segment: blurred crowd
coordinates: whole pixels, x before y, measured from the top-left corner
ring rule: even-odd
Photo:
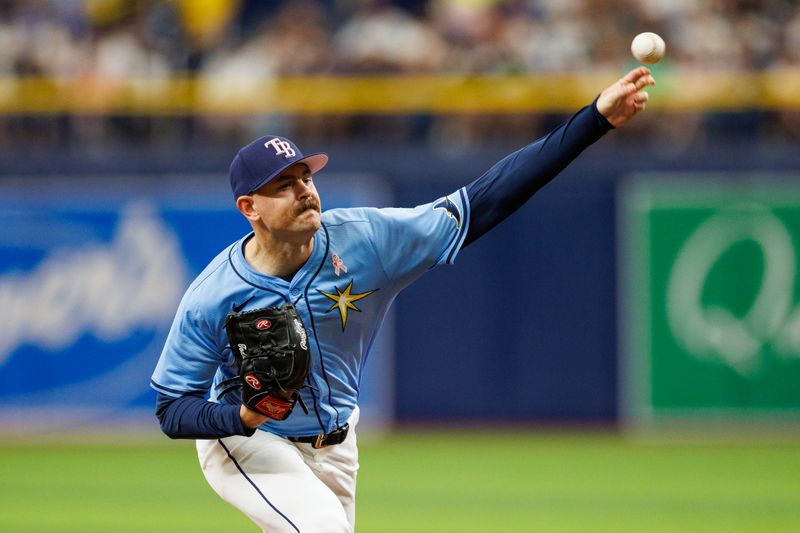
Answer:
[[[224,91],[225,79],[258,79],[285,74],[324,73],[551,73],[617,69],[630,62],[630,37],[643,30],[659,32],[667,41],[670,65],[684,69],[709,70],[768,69],[800,64],[800,3],[791,0],[287,0],[0,0],[0,76],[88,77],[165,79],[188,74],[218,81]],[[491,128],[484,119],[461,119],[443,124],[439,121],[382,121],[379,128],[396,128],[399,136],[424,128],[425,137],[479,137]],[[369,122],[330,118],[304,121],[308,134],[371,134],[357,125]],[[230,134],[232,128],[246,135],[263,124],[240,119],[231,121],[193,122],[191,135]],[[151,136],[161,129],[134,119],[116,121],[114,131],[124,139]],[[508,117],[503,131],[528,135],[540,128]],[[95,121],[77,131],[100,131],[106,139],[106,128]],[[27,122],[27,128],[41,127],[42,117]],[[6,119],[3,138],[13,137]],[[56,137],[63,134],[63,127],[50,127]],[[301,127],[296,120],[285,125],[289,129]]]
[[[616,67],[629,59],[628,46],[632,35],[644,30],[659,32],[669,44],[670,60],[687,68],[762,69],[800,61],[800,4],[789,0],[442,0],[418,1],[358,0],[1,0],[0,9],[0,71],[6,74],[129,76],[163,76],[178,72],[272,74],[346,72],[554,72]]]

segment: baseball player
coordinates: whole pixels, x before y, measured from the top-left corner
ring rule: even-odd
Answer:
[[[208,483],[225,500],[239,509],[266,532],[338,532],[354,530],[359,382],[370,347],[388,309],[398,292],[434,266],[452,264],[460,251],[512,213],[591,144],[644,109],[649,95],[641,89],[656,83],[647,67],[638,67],[604,90],[597,98],[548,135],[505,157],[479,178],[451,194],[415,208],[352,208],[323,211],[313,180],[329,159],[323,152],[304,155],[292,141],[278,136],[263,136],[239,150],[230,167],[230,182],[237,209],[251,223],[253,231],[224,249],[191,284],[181,302],[150,385],[158,392],[157,413],[163,432],[172,438],[195,439],[200,463]],[[276,318],[255,318],[243,326],[255,340],[232,340],[231,323],[244,314],[265,309],[291,309],[282,329],[272,325]],[[307,366],[296,385],[275,384],[267,394],[262,380],[276,379],[282,368],[304,368],[305,363],[291,363],[292,350],[301,345]],[[258,345],[276,357],[260,375],[245,369],[247,364],[258,364],[253,346]],[[289,331],[294,339],[281,348],[275,340],[258,340],[262,330]],[[222,395],[220,386],[233,382],[241,390]]]

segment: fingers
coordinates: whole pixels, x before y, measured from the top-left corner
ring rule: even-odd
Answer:
[[[620,94],[624,98],[628,97],[639,92],[641,88],[635,83],[626,82],[621,84]]]
[[[627,92],[629,93],[635,90],[640,90],[648,86],[652,86],[656,84],[654,77],[652,75],[650,70],[646,67],[641,66],[634,69],[627,73],[621,80],[625,86]],[[629,84],[635,86],[635,89],[630,89]]]
[[[655,80],[646,67],[640,67],[633,70],[620,80],[620,83],[625,97],[633,96],[632,104],[635,112],[643,111],[649,98],[649,94],[642,89],[655,85]]]
[[[622,79],[626,82],[636,83],[639,79],[645,76],[649,76],[651,73],[647,67],[641,66],[632,70],[625,75]]]
[[[636,80],[635,84],[638,91],[648,86],[653,86],[656,84],[655,80],[653,76],[649,74],[643,76]]]
[[[639,91],[634,95],[633,100],[633,105],[636,112],[640,112],[644,110],[647,102],[649,98],[649,94],[644,91]]]
[[[646,87],[655,85],[655,79],[649,74],[639,78],[635,81],[625,81],[625,79],[620,80],[621,93],[626,96],[641,91]]]
[[[632,70],[602,92],[597,101],[597,107],[601,114],[607,118],[615,127],[627,122],[633,114],[643,111],[649,98],[649,94],[642,89],[655,85],[656,81],[647,67],[641,66]]]

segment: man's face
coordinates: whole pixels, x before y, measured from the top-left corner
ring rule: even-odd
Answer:
[[[313,182],[311,173],[305,164],[300,163],[290,167],[273,180],[256,191],[252,194],[254,211],[259,215],[259,221],[267,231],[279,240],[302,243],[310,239],[321,225],[321,206],[320,199]]]

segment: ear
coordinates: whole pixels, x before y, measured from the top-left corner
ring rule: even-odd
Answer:
[[[248,220],[252,221],[256,221],[260,218],[259,214],[255,211],[254,204],[254,198],[249,195],[242,195],[237,198],[236,203],[236,207]]]

